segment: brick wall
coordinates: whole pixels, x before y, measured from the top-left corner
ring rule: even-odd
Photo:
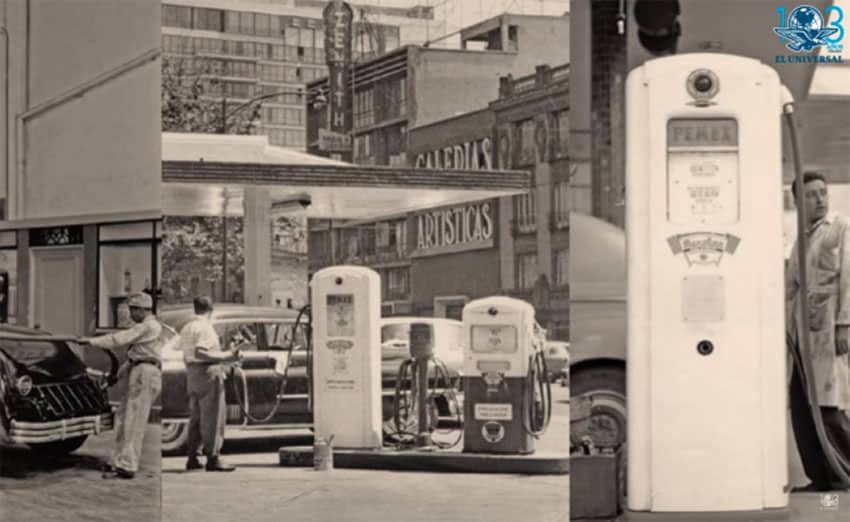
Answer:
[[[626,64],[626,37],[617,33],[616,21],[619,10],[619,2],[591,2],[591,80],[592,188],[593,206],[592,211],[594,215],[620,226],[624,226],[624,208],[622,203],[624,195],[624,108]]]

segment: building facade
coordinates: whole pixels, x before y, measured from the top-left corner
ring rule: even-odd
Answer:
[[[328,91],[328,78],[321,79],[307,84],[307,150],[312,153],[367,165],[407,165],[411,163],[407,156],[409,130],[461,114],[481,109],[498,96],[498,77],[508,74],[526,75],[542,62],[565,63],[569,60],[569,16],[558,17],[503,14],[461,31],[461,49],[442,49],[418,46],[407,46],[374,59],[355,64],[352,69],[349,90],[354,93],[352,115],[351,152],[337,153],[324,151],[319,137],[321,129],[328,128],[328,105],[317,103],[320,93]],[[553,47],[552,42],[565,43]]]
[[[305,85],[328,74],[326,63],[325,36],[326,27],[322,18],[322,10],[328,2],[315,0],[230,2],[226,0],[168,0],[162,4],[162,47],[167,60],[184,62],[189,70],[203,74],[205,96],[222,102],[229,111],[256,97],[269,96],[263,103],[254,133],[268,135],[270,144],[305,149]],[[351,36],[354,61],[367,59],[398,48],[403,38],[419,35],[410,30],[433,19],[433,9],[406,9],[365,5],[357,5]],[[408,34],[403,35],[402,24]]]
[[[553,68],[541,66],[531,75],[514,78],[505,75],[497,83],[497,94],[485,108],[417,127],[409,132],[405,156],[410,166],[429,169],[530,170],[534,187],[526,194],[432,209],[376,221],[349,223],[311,223],[309,250],[311,272],[332,264],[364,264],[377,270],[382,276],[384,315],[410,314],[459,318],[464,305],[472,299],[494,295],[510,295],[532,303],[550,338],[569,339],[569,214],[573,197],[568,188],[570,175],[569,148],[569,68],[565,65]]]
[[[60,334],[79,335],[122,325],[128,311],[122,304],[128,293],[144,289],[156,295],[160,277],[158,258],[160,206],[160,14],[159,5],[147,2],[28,2],[5,0],[0,1],[3,37],[0,44],[6,82],[0,105],[1,200],[0,245],[1,320],[40,328]]]

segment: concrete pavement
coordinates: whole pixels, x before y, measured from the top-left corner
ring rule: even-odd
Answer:
[[[26,450],[3,450],[0,454],[0,522],[63,522],[67,521],[104,522],[155,522],[160,520],[160,427],[151,423],[146,432],[140,471],[133,480],[105,480],[101,478],[101,466],[107,463],[112,450],[115,433],[111,431],[89,438],[81,448],[72,454],[58,458],[47,458]]]

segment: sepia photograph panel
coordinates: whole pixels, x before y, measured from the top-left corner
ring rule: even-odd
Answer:
[[[568,211],[569,3],[564,1],[310,1],[170,0],[162,4],[162,133],[163,213],[161,319],[175,335],[163,350],[162,433],[163,520],[307,520],[396,518],[400,520],[569,520],[569,216]]]
[[[850,512],[850,373],[844,261],[850,126],[850,56],[845,45],[845,14],[850,6],[845,0],[786,3],[779,0],[730,1],[667,0],[571,1],[571,247],[570,268],[571,518],[578,520],[845,520]]]
[[[160,444],[158,392],[158,323],[153,319],[160,276],[158,250],[161,199],[160,122],[160,7],[145,0],[114,2],[88,0],[0,1],[0,57],[3,61],[0,135],[3,176],[0,194],[0,519],[13,521],[78,520],[112,520],[119,511],[125,520],[160,520]]]

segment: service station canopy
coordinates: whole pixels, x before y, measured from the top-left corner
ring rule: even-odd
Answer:
[[[338,219],[373,219],[422,209],[523,193],[530,187],[530,173],[522,171],[502,171],[434,169],[419,169],[407,167],[381,167],[354,165],[268,144],[265,136],[243,136],[176,133],[163,133],[162,147],[163,199],[163,214],[167,216],[242,216],[244,212],[244,196],[246,187],[257,187],[268,190],[273,211],[292,212],[311,218]],[[304,200],[310,202],[306,208],[301,205]]]

